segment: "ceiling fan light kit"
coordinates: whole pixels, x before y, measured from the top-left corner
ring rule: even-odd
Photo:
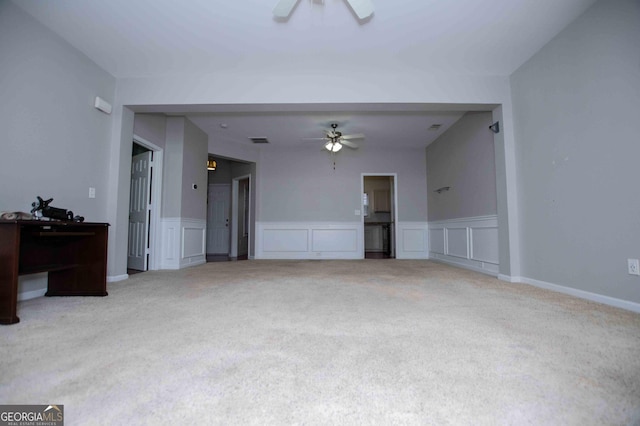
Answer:
[[[329,152],[336,153],[342,149],[342,145],[341,143],[337,141],[333,142],[334,141],[330,141],[325,144],[325,150],[326,148]]]

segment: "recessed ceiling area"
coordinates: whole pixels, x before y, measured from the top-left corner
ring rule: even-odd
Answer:
[[[317,147],[319,142],[307,139],[323,137],[331,123],[337,123],[342,134],[362,133],[366,138],[358,142],[361,148],[371,147],[404,148],[424,148],[434,141],[463,116],[467,111],[490,111],[497,105],[461,104],[457,105],[445,104],[390,104],[321,104],[221,105],[139,106],[130,108],[139,113],[161,113],[171,116],[185,116],[209,135],[210,140],[217,142],[227,142],[254,145],[251,138],[266,138],[269,142],[268,146],[295,148]]]

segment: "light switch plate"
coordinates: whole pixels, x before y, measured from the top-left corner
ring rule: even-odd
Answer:
[[[92,199],[96,197],[96,189],[94,187],[90,187],[89,190],[89,198],[93,198]]]
[[[361,215],[361,210],[357,209],[355,210],[354,211],[354,215],[359,216]]]

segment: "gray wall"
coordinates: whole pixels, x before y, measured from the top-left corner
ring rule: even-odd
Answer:
[[[211,157],[217,161],[217,167],[215,171],[208,171],[208,184],[231,184],[232,176],[232,166],[233,162],[225,159],[220,159],[215,157]]]
[[[168,117],[166,128],[166,142],[164,154],[162,213],[162,217],[177,217],[206,220],[207,176],[206,162],[207,156],[208,136],[190,121],[183,117]],[[192,188],[193,184],[197,184],[197,189]]]
[[[640,303],[640,278],[627,275],[627,258],[640,258],[640,175],[638,161],[640,153],[640,1],[600,1],[564,30],[511,76],[521,219],[522,276]]]
[[[166,137],[166,116],[159,114],[135,114],[134,121],[134,135],[138,136],[156,145],[161,148],[164,148]]]
[[[472,112],[465,115],[427,148],[427,181],[428,215],[429,221],[492,215],[497,214],[496,199],[496,182],[494,141],[493,132],[488,128],[492,123],[492,112]],[[449,186],[450,190],[437,193],[434,190]]]
[[[0,125],[2,132],[0,143],[0,211],[29,211],[37,195],[54,198],[53,206],[69,209],[91,221],[107,221],[107,193],[108,163],[112,118],[92,107],[97,95],[113,104],[115,89],[115,79],[57,35],[36,21],[9,1],[1,1],[0,6]],[[96,199],[88,199],[89,186],[96,188]]]
[[[182,183],[183,187],[181,205],[181,217],[185,218],[206,220],[207,182],[207,170],[206,166],[208,155],[208,135],[189,120],[185,118],[184,148],[183,161]],[[197,189],[191,188],[195,184]]]
[[[184,139],[184,129],[185,121],[183,117],[168,117],[166,125],[166,141],[164,155],[163,174],[162,217],[171,217],[175,218],[180,217],[182,210],[181,206],[183,186],[182,182]]]
[[[362,173],[397,174],[398,197],[398,221],[425,221],[427,213],[425,184],[426,178],[424,151],[420,149],[375,149],[364,146],[357,151],[345,148],[336,155],[336,167],[334,171],[330,154],[313,147],[308,148],[270,149],[262,152],[258,176],[258,190],[262,195],[260,199],[259,220],[266,222],[291,221],[360,221],[361,217],[355,215],[353,211],[362,207]]]

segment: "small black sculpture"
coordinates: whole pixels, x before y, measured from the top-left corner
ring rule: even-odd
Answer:
[[[32,203],[32,207],[31,213],[38,217],[46,217],[52,219],[67,221],[84,222],[84,217],[80,216],[74,216],[73,212],[69,210],[48,206],[53,201],[53,197],[45,201],[39,196],[37,196],[37,202]]]

